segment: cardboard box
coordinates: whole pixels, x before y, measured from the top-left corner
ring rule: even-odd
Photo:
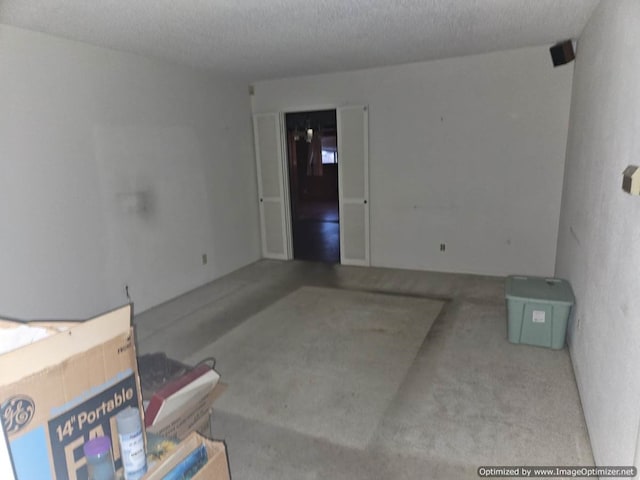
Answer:
[[[87,480],[88,474],[82,447],[85,442],[98,435],[111,436],[116,469],[122,467],[115,424],[115,415],[128,406],[136,407],[142,412],[142,403],[136,358],[130,305],[95,318],[78,324],[70,324],[64,332],[54,328],[48,337],[4,354],[0,355],[0,414],[17,480]]]
[[[147,431],[172,439],[183,440],[193,432],[196,431],[207,433],[206,431],[209,427],[209,417],[214,401],[227,389],[225,384],[217,383],[214,388],[202,396],[197,397],[186,403],[176,412],[159,423],[147,428]]]
[[[225,444],[222,442],[210,440],[194,432],[192,433],[173,450],[169,456],[153,466],[149,472],[145,475],[144,480],[161,480],[175,467],[192,452],[197,449],[202,445],[205,447],[208,459],[204,467],[193,476],[191,480],[230,480],[230,475],[229,466]]]

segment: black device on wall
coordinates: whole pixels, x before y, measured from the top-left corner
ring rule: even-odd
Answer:
[[[562,42],[559,42],[550,48],[550,51],[554,67],[566,64],[570,62],[575,59],[575,54],[571,40],[567,40]]]

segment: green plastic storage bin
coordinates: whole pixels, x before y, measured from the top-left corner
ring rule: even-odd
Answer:
[[[567,324],[571,309],[575,302],[574,294],[569,283],[563,279],[519,276],[509,276],[506,281],[505,293],[508,317],[508,338],[511,343],[519,343],[558,349],[564,348]]]

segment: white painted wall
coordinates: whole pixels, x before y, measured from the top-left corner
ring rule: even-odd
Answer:
[[[251,141],[250,103],[246,85],[212,78],[207,74],[181,66],[0,25],[0,313],[20,318],[87,317],[126,302],[123,287],[127,283],[138,313],[257,259],[259,251],[254,159]],[[208,265],[200,264],[203,253],[208,254]]]
[[[636,0],[602,1],[580,37],[577,53],[557,256],[557,274],[570,280],[576,293],[577,305],[569,330],[569,344],[596,462],[601,465],[628,465],[633,463],[640,418],[640,321],[640,198],[630,196],[621,190],[622,172],[627,165],[640,163],[640,3]]]
[[[253,113],[299,110],[356,104],[369,104],[370,145],[371,264],[378,266],[489,274],[516,273],[551,276],[554,266],[573,66],[553,69],[547,46],[369,70],[258,82],[253,100]],[[447,243],[446,253],[439,252],[440,243]]]

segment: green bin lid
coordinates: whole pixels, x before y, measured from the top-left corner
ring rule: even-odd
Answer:
[[[509,276],[506,281],[505,290],[506,298],[510,300],[540,300],[552,303],[573,305],[575,301],[574,295],[570,284],[565,280],[554,278],[535,277],[523,276]]]

